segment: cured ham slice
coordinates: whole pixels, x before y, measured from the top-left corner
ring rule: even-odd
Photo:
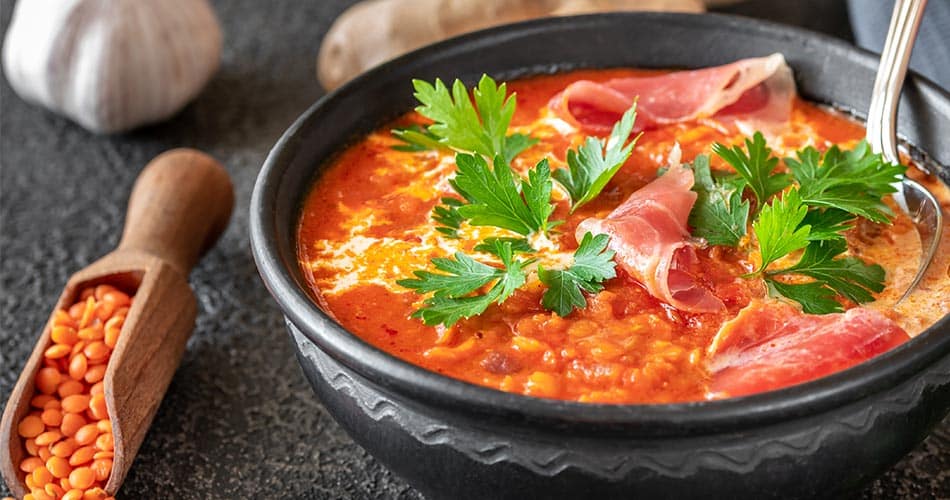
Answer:
[[[707,365],[712,376],[710,391],[712,397],[734,397],[782,388],[816,379],[858,364],[905,342],[910,337],[898,325],[878,311],[861,307],[851,309],[844,313],[821,315],[806,314],[791,305],[775,301],[754,300],[733,319],[723,325],[708,349]]]
[[[615,261],[654,296],[681,310],[691,312],[715,312],[725,309],[722,301],[697,283],[693,275],[686,271],[690,262],[696,259],[695,248],[687,228],[687,220],[697,196],[691,189],[694,182],[693,172],[687,167],[679,164],[677,147],[671,155],[673,165],[665,174],[634,193],[604,219],[590,218],[579,223],[575,235],[579,242],[587,231],[596,234],[608,234],[610,238],[609,246],[615,253]]]
[[[785,123],[789,119],[793,98],[796,92],[792,73],[781,53],[766,57],[745,59],[727,65],[697,70],[674,72],[658,76],[621,78],[608,80],[602,83],[584,80],[573,83],[553,98],[549,105],[558,117],[580,128],[595,133],[608,134],[613,125],[632,104],[637,100],[637,118],[634,131],[650,130],[661,125],[711,117],[726,123],[748,124],[750,129]]]

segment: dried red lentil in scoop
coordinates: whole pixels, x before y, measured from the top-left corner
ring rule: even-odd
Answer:
[[[31,401],[32,411],[20,421],[16,430],[23,440],[26,456],[19,465],[29,492],[23,500],[115,500],[102,489],[108,481],[113,466],[114,440],[103,389],[103,381],[111,354],[117,343],[122,326],[132,304],[132,297],[108,284],[84,289],[78,301],[67,309],[55,311],[51,328],[51,345],[44,351],[43,366],[35,377],[36,394]]]

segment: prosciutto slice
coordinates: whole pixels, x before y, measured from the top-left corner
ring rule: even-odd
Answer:
[[[581,80],[571,84],[553,98],[549,105],[558,117],[588,132],[605,134],[630,106],[637,100],[637,118],[634,131],[650,130],[661,125],[712,117],[725,123],[748,124],[748,129],[766,128],[787,122],[796,91],[792,73],[781,53],[766,57],[745,59],[727,65],[696,70],[674,72],[657,76],[618,78],[599,83],[587,80]]]
[[[677,147],[671,155],[673,166],[663,175],[634,193],[604,219],[590,218],[583,221],[577,227],[575,235],[579,242],[586,232],[610,235],[609,248],[613,249],[617,263],[645,287],[648,292],[678,309],[690,312],[715,312],[725,309],[722,301],[706,289],[699,285],[693,275],[686,271],[690,262],[696,258],[694,244],[687,229],[687,219],[698,194],[690,190],[695,180],[692,171],[678,162],[679,151]]]
[[[858,364],[905,342],[910,337],[898,325],[878,311],[861,307],[851,309],[844,313],[821,315],[806,314],[791,305],[775,301],[754,300],[733,319],[723,325],[707,351],[707,366],[712,376],[710,391],[711,397],[734,397],[782,388],[816,379]]]

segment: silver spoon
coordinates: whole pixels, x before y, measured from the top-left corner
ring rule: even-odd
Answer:
[[[899,164],[896,134],[896,117],[900,94],[923,12],[928,0],[896,0],[873,89],[867,120],[866,138],[874,152],[881,153],[886,161]],[[943,215],[937,199],[927,188],[912,179],[906,177],[894,186],[898,190],[893,196],[898,205],[913,221],[918,231],[922,247],[921,257],[917,273],[898,303],[907,298],[920,282],[932,262],[940,241],[943,228]]]

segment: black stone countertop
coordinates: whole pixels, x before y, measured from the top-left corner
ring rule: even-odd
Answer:
[[[126,499],[167,498],[421,498],[418,493],[375,461],[349,439],[322,408],[310,390],[294,358],[279,312],[260,282],[249,251],[247,235],[247,209],[253,182],[269,148],[295,117],[323,93],[315,79],[315,59],[321,38],[332,21],[352,1],[322,0],[318,2],[222,0],[215,5],[223,26],[225,41],[221,69],[199,98],[170,122],[116,137],[96,137],[67,121],[20,100],[3,79],[0,90],[0,401],[5,401],[58,293],[70,274],[111,250],[117,244],[130,186],[146,162],[165,149],[188,145],[208,152],[226,164],[237,189],[236,209],[228,231],[190,276],[201,308],[194,335],[119,497]],[[950,425],[946,425],[862,494],[866,498],[950,498]],[[797,19],[819,29],[837,26],[824,14]],[[0,0],[0,26],[5,32],[13,6],[12,0]],[[757,0],[766,17],[782,13]],[[836,6],[829,15],[842,15]],[[0,496],[9,493],[0,484]]]

